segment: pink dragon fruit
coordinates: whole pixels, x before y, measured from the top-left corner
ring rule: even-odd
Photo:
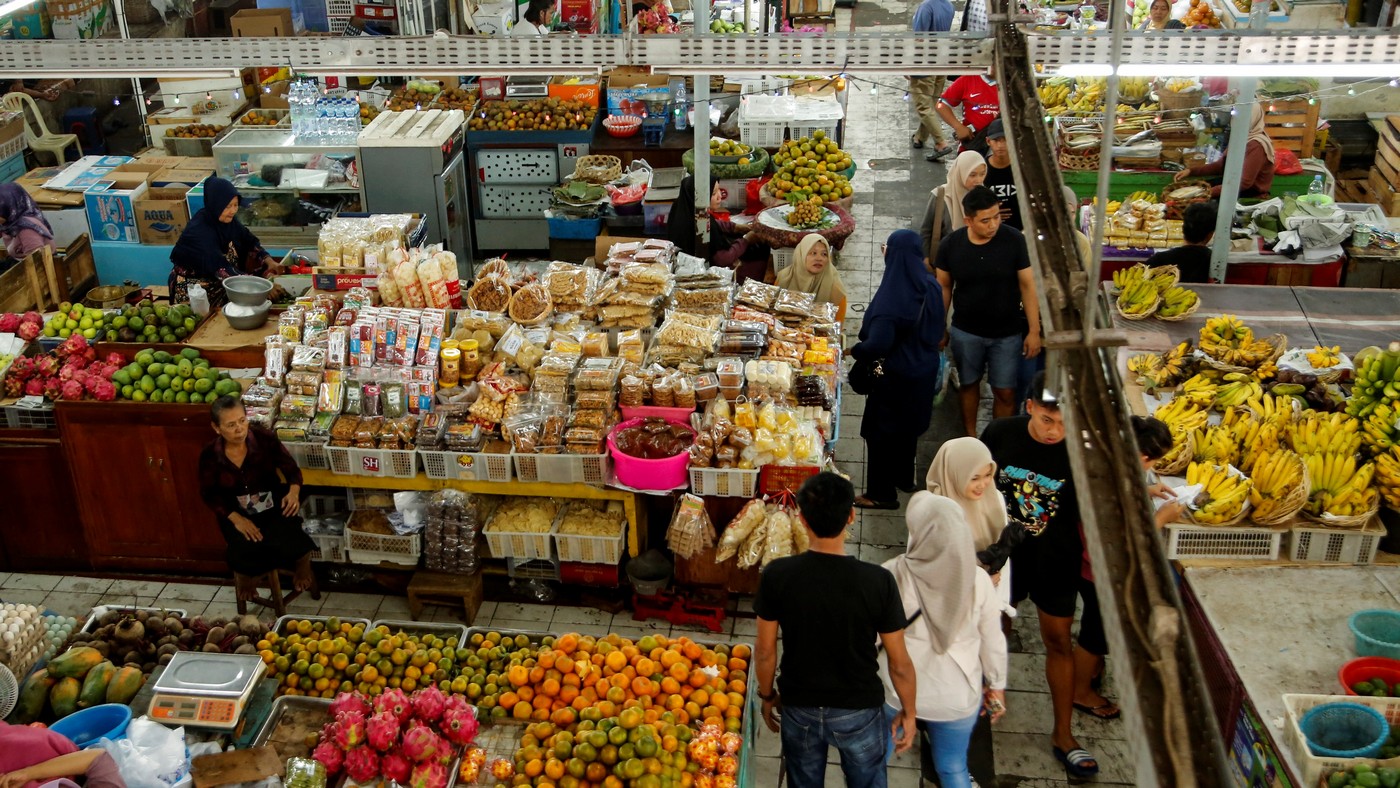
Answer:
[[[398,747],[381,756],[380,765],[382,776],[401,785],[407,784],[414,764],[403,753]]]
[[[57,400],[62,398],[62,387],[64,382],[57,377],[45,378],[43,392],[44,396],[52,400]]]
[[[57,375],[60,367],[60,360],[56,357],[52,355],[39,356],[36,362],[35,373],[39,376],[45,378],[53,377]]]
[[[452,743],[462,745],[472,742],[477,734],[479,725],[475,714],[470,707],[466,708],[449,710],[444,713],[439,724],[442,733]]]
[[[399,719],[387,710],[375,714],[369,718],[366,724],[368,742],[371,747],[381,752],[389,751],[397,742],[400,730]]]
[[[43,322],[43,317],[39,312],[31,310],[24,313],[20,318],[20,323],[42,326]]]
[[[18,329],[21,323],[20,315],[12,313],[7,313],[0,316],[0,333],[15,333]]]
[[[446,766],[438,761],[419,762],[413,769],[409,779],[408,785],[412,788],[445,788],[448,778]]]
[[[416,692],[411,696],[414,714],[417,718],[428,723],[436,723],[443,715],[445,708],[445,696],[434,683]]]
[[[84,389],[83,384],[75,380],[68,380],[63,382],[61,389],[61,397],[65,400],[81,400],[84,396]]]
[[[355,692],[341,692],[334,698],[330,707],[331,718],[337,718],[341,712],[350,711],[358,712],[362,716],[368,718],[373,712],[373,708],[365,696]]]
[[[401,725],[406,725],[413,715],[413,706],[407,694],[396,688],[385,691],[375,699],[374,706],[376,712],[390,711],[397,717]]]
[[[45,392],[44,380],[37,377],[29,379],[25,384],[24,394],[28,396],[43,396]]]
[[[86,369],[89,365],[89,361],[82,356],[76,355],[72,355],[65,360],[63,365],[65,369],[70,368],[77,370]]]
[[[352,748],[364,743],[366,739],[366,723],[363,715],[353,711],[343,713],[337,716],[338,727],[335,740],[337,745],[348,751]]]
[[[376,780],[380,775],[380,765],[378,755],[370,747],[360,746],[347,751],[345,757],[345,769],[350,779],[361,785],[367,785]]]
[[[74,376],[78,369],[70,365],[66,365],[61,368],[58,376],[60,380],[66,382],[74,379]]]
[[[111,352],[104,360],[105,364],[113,367],[119,369],[127,363],[123,356],[119,353],[115,352]]]
[[[420,763],[426,761],[451,757],[451,751],[447,742],[430,728],[424,725],[414,725],[404,732],[402,746],[404,754],[414,761]]]
[[[18,377],[8,376],[4,379],[3,386],[4,396],[8,398],[17,398],[23,395],[26,382]]]
[[[41,328],[38,324],[32,323],[21,323],[15,333],[22,339],[27,342],[33,341],[39,337],[42,332]]]
[[[95,349],[89,346],[83,350],[82,355],[85,360],[90,363],[97,360],[97,354]]]
[[[117,394],[117,390],[113,382],[106,380],[97,380],[89,391],[95,400],[105,402],[115,401]]]
[[[469,704],[463,696],[458,694],[452,694],[446,696],[444,708],[444,712],[460,709],[470,709]]]
[[[332,741],[322,741],[314,749],[312,757],[323,765],[329,775],[337,775],[344,766],[345,755]]]
[[[88,394],[95,394],[95,387],[99,384],[105,382],[104,379],[94,375],[87,375],[80,381]]]
[[[35,369],[34,358],[24,356],[20,356],[13,359],[8,375],[12,377],[16,377],[21,380],[26,380],[33,376]]]

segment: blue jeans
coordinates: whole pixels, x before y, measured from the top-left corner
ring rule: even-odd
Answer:
[[[968,763],[968,750],[973,730],[979,718],[980,709],[965,720],[946,722],[918,720],[918,727],[927,734],[932,751],[932,759],[942,788],[971,788],[972,783]],[[892,723],[898,716],[897,710],[886,704],[884,712],[887,723]],[[893,741],[887,749],[887,759],[893,757]]]
[[[983,338],[950,325],[949,329],[950,345],[957,369],[959,386],[963,388],[976,385],[985,374],[992,389],[1015,390],[1018,372],[1021,363],[1024,337],[1020,334],[999,338]]]
[[[820,788],[824,787],[828,747],[835,746],[840,754],[842,771],[848,788],[886,788],[887,782],[885,753],[889,739],[889,730],[882,708],[844,709],[817,707],[783,707],[781,715],[781,738],[789,785],[793,788]]]

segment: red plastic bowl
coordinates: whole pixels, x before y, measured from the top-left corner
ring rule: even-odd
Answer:
[[[1376,678],[1383,678],[1390,687],[1400,683],[1400,661],[1382,657],[1361,657],[1347,662],[1339,669],[1338,678],[1346,695],[1357,696],[1351,688],[1354,684]]]
[[[621,116],[610,116],[604,119],[603,124],[605,128],[611,136],[621,138],[629,137],[636,134],[642,123],[642,118],[634,115],[625,115]]]

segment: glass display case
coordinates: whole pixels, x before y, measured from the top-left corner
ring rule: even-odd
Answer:
[[[240,221],[258,235],[265,246],[299,245],[316,239],[321,224],[341,212],[362,212],[364,204],[358,147],[354,144],[309,143],[294,136],[289,130],[274,128],[235,129],[213,145],[216,174],[231,181],[239,189],[245,203],[239,214]]]

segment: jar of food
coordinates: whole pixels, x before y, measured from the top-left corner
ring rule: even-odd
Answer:
[[[479,351],[479,341],[475,339],[460,340],[459,344],[461,363],[461,375],[468,381],[474,381],[482,366]]]
[[[440,385],[444,388],[457,387],[461,375],[462,351],[457,348],[443,348],[440,353],[441,363]]]

